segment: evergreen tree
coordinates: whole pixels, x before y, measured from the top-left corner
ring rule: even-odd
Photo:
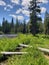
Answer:
[[[0,23],[0,31],[2,31],[2,27]]]
[[[15,29],[15,33],[18,33],[19,31],[19,22],[17,18],[16,20]]]
[[[24,23],[20,22],[19,27],[19,32],[23,33],[23,24]]]
[[[12,17],[11,26],[11,33],[14,33],[15,31],[14,25],[14,21]]]
[[[2,25],[2,29],[3,33],[7,34],[10,33],[10,25],[7,20],[6,21],[4,17],[3,19]]]
[[[5,18],[3,18],[2,27],[3,34],[5,31]]]
[[[44,26],[44,30],[45,34],[49,34],[49,15],[47,11],[46,11],[45,15]]]
[[[26,23],[24,19],[23,28],[23,33],[26,33]]]
[[[26,25],[26,27],[27,31],[25,32],[30,33],[29,25],[30,23],[29,21]]]
[[[29,8],[31,12],[30,15],[30,31],[34,36],[37,32],[38,34],[38,22],[37,21],[42,19],[36,15],[38,14],[36,13],[40,14],[40,8],[37,4],[37,0],[33,0],[29,2],[31,3],[29,4],[31,4]]]
[[[10,33],[10,25],[6,19],[5,24],[5,33],[8,34]]]
[[[43,33],[44,31],[44,25],[41,20],[39,23],[38,21],[39,33]]]

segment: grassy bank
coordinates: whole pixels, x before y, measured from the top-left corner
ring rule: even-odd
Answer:
[[[18,44],[25,43],[23,44],[27,44],[33,47],[31,48],[27,48],[20,50],[23,51],[28,52],[28,54],[24,55],[13,55],[10,57],[8,57],[8,59],[2,63],[6,64],[4,65],[49,65],[49,63],[47,59],[45,58],[43,53],[38,50],[37,51],[37,47],[40,47],[49,48],[49,39],[48,35],[47,37],[44,35],[38,35],[34,36],[31,34],[24,34],[26,35],[22,34],[18,34],[18,37],[10,39],[8,38],[4,38],[0,39],[0,51],[15,51],[15,50],[18,45]],[[1,56],[1,55],[0,54],[0,56]]]

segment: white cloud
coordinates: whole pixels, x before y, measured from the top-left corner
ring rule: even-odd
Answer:
[[[0,6],[5,6],[6,4],[4,1],[0,0]]]
[[[16,12],[16,14],[20,14],[18,13],[22,12],[22,9],[18,9]]]
[[[28,9],[29,5],[30,7],[30,1],[32,0],[22,0],[22,1],[21,5],[25,7],[22,8],[27,9]]]
[[[30,11],[28,10],[22,9],[18,9],[16,12],[16,14],[20,14],[21,13],[25,15],[25,16],[29,16],[30,15]]]
[[[19,0],[11,0],[12,3],[19,4]]]
[[[12,14],[8,15],[12,17],[15,19],[16,19],[16,15]]]
[[[7,7],[11,8],[12,10],[13,6],[8,4]]]
[[[11,11],[9,10],[13,8],[13,6],[9,4],[5,6],[4,9],[4,10],[9,11]]]
[[[46,12],[46,8],[45,7],[41,7],[41,13],[45,13]]]
[[[24,20],[24,17],[20,15],[17,16],[18,20]]]
[[[38,2],[47,3],[48,3],[48,0],[37,0]]]
[[[5,8],[4,6],[4,10],[7,10],[6,6]]]
[[[30,1],[32,0],[22,0],[22,4],[23,6],[30,5]]]
[[[27,16],[31,15],[29,14],[31,13],[27,10],[23,10],[22,13]]]

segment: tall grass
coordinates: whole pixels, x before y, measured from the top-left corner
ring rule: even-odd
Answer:
[[[27,44],[33,47],[31,48],[27,48],[23,50],[21,50],[29,53],[25,55],[13,55],[13,56],[8,58],[8,60],[6,60],[5,64],[8,65],[49,65],[49,63],[47,59],[45,58],[43,53],[38,50],[37,51],[37,47],[41,46],[39,47],[49,48],[49,39],[48,38],[44,38],[43,35],[41,35],[33,36],[32,34],[26,35],[28,34],[18,34],[18,37],[10,39],[6,38],[4,38],[0,39],[0,51],[14,51],[16,49],[17,45],[23,43],[23,44]]]

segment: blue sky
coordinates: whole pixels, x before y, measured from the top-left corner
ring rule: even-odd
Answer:
[[[28,6],[30,6],[30,2],[29,4],[30,0],[0,0],[0,22],[1,24],[4,16],[6,20],[7,19],[10,23],[11,21],[12,16],[14,19],[14,21],[17,17],[19,19],[17,20],[23,21],[25,19],[27,23],[29,20],[30,15],[29,17],[30,11],[28,10]],[[38,16],[41,16],[44,21],[44,15],[47,9],[48,13],[49,11],[49,0],[36,0],[43,3],[41,4],[39,4],[41,8],[41,15]]]

